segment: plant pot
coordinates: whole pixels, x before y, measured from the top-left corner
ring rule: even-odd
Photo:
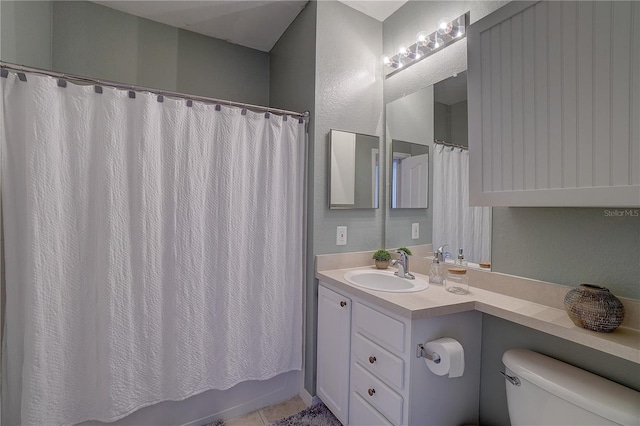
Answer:
[[[580,286],[569,291],[565,297],[564,304],[568,315],[575,325],[590,330],[601,332],[610,332],[616,329],[623,321],[625,314],[625,310],[623,305],[617,297],[609,292],[607,288],[591,284],[580,284]]]
[[[390,263],[390,260],[385,261],[375,260],[375,264],[376,268],[381,269],[387,269]]]

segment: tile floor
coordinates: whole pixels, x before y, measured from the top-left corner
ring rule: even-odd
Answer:
[[[225,426],[262,426],[289,416],[305,409],[307,407],[298,395],[296,397],[273,406],[266,407],[262,409],[225,421]]]

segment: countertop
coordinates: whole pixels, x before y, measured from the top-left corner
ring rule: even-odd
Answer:
[[[432,317],[473,310],[488,314],[537,330],[634,362],[640,364],[640,330],[622,326],[610,333],[601,333],[583,329],[574,325],[564,310],[505,295],[471,286],[468,295],[458,295],[447,292],[443,286],[431,285],[425,290],[412,293],[395,293],[371,290],[353,285],[344,280],[344,274],[351,270],[375,269],[374,266],[317,271],[316,278],[347,294],[358,297],[372,304],[412,320]],[[427,276],[420,274],[415,275],[428,281]]]

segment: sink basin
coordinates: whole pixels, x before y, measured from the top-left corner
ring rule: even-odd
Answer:
[[[395,276],[393,271],[355,270],[345,273],[344,277],[347,282],[357,286],[373,290],[389,292],[416,292],[428,288],[428,282],[418,277],[413,280],[406,279]]]

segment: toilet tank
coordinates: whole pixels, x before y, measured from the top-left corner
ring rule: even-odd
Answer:
[[[636,391],[573,366],[529,350],[521,349],[510,349],[504,353],[502,360],[506,368],[506,374],[517,377],[521,385],[515,385],[506,380],[507,401],[510,420],[513,426],[526,425],[640,425],[640,392]]]

